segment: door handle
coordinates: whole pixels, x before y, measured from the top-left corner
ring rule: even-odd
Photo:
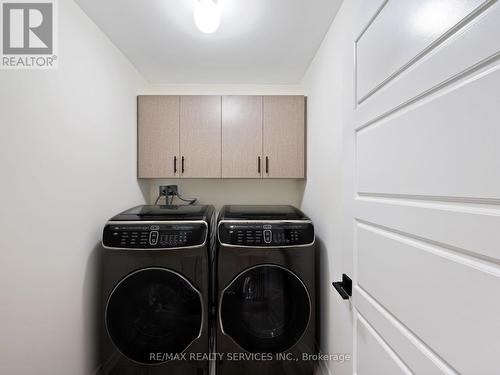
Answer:
[[[342,274],[342,281],[337,282],[333,282],[332,284],[338,293],[341,295],[342,299],[346,300],[350,298],[352,295],[352,281],[346,274]]]
[[[260,176],[261,172],[261,156],[258,156],[258,173]]]
[[[265,164],[266,174],[269,174],[269,158],[270,157],[266,156]]]
[[[177,172],[177,156],[174,156],[174,174],[178,173]]]
[[[184,163],[185,159],[184,156],[182,156],[181,161],[181,173],[183,174],[185,170]]]

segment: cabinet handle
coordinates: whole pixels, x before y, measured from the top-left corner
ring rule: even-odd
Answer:
[[[184,156],[182,156],[181,161],[181,173],[183,174],[185,170],[184,165],[184,160],[185,160]]]
[[[345,300],[349,299],[352,295],[352,281],[346,274],[342,274],[342,281],[338,282],[333,282],[332,284],[336,290],[344,300]]]
[[[269,174],[269,158],[270,157],[266,156],[265,166],[266,172],[266,174]]]
[[[178,173],[177,172],[177,156],[174,156],[174,174]]]
[[[261,172],[261,156],[258,156],[258,173],[260,176]]]

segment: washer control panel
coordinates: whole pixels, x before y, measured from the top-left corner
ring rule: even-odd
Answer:
[[[205,243],[207,235],[207,225],[200,223],[171,224],[162,222],[157,224],[148,224],[120,222],[113,222],[106,225],[103,232],[103,245],[110,248],[131,249],[160,249],[184,247],[199,246]]]
[[[234,221],[232,222],[221,222],[219,226],[219,239],[222,244],[253,247],[276,247],[306,245],[314,243],[314,226],[309,222],[286,222],[272,223],[238,222]]]

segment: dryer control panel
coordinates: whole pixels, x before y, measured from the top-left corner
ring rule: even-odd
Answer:
[[[110,222],[105,227],[103,233],[103,245],[108,248],[123,249],[162,249],[197,246],[203,245],[206,241],[207,235],[207,227],[206,223],[191,223],[173,224],[165,222],[147,223]]]
[[[228,221],[226,222],[221,222],[218,229],[219,239],[222,244],[253,247],[281,247],[288,246],[309,245],[314,242],[314,226],[309,222],[246,222]]]

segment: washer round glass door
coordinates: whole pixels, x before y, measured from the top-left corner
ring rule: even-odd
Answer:
[[[279,353],[287,350],[297,343],[306,329],[310,319],[311,305],[309,294],[306,287],[297,275],[283,267],[270,264],[266,264],[249,268],[238,275],[222,293],[220,309],[220,319],[223,332],[230,337],[244,350],[255,353]]]
[[[164,268],[145,268],[129,274],[116,285],[108,300],[105,315],[107,330],[114,344],[121,353],[133,361],[145,364],[161,363],[184,351],[201,334],[203,315],[203,301],[200,293],[185,277],[174,271]],[[158,357],[155,353],[162,353],[162,357]]]

